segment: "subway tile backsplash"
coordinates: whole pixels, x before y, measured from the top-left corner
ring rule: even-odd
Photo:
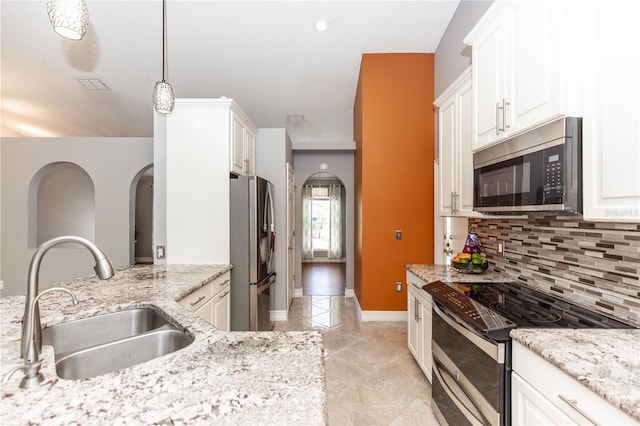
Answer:
[[[495,270],[545,291],[587,306],[593,309],[640,325],[640,224],[586,222],[574,217],[545,217],[518,220],[508,219],[471,219],[470,224],[478,235]],[[504,256],[497,254],[498,242],[504,242]]]

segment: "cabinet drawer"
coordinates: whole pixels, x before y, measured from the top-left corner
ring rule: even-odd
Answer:
[[[514,341],[512,349],[513,353],[513,371],[538,391],[565,414],[581,424],[589,423],[606,424],[638,424],[631,417],[579,382],[521,344]]]
[[[215,279],[210,283],[212,296],[215,297],[222,294],[222,292],[229,290],[230,284],[230,272],[226,272],[226,273],[220,276]]]
[[[212,282],[211,282],[198,289],[188,295],[184,298],[179,301],[180,304],[193,312],[197,310],[204,305],[207,301],[211,299],[212,295]]]

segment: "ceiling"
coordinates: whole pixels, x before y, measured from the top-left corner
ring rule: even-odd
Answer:
[[[416,52],[433,54],[457,6],[459,1],[203,1],[167,0],[167,79],[172,85],[177,98],[231,97],[235,99],[257,127],[286,127],[294,142],[353,141],[353,107],[362,53]],[[67,40],[54,33],[48,20],[45,0],[2,0],[0,4],[1,34],[1,137],[152,136],[153,114],[151,95],[154,83],[162,78],[162,3],[158,0],[133,1],[87,0],[90,17],[89,30],[81,41]],[[108,91],[88,91],[77,79],[99,79],[108,87]],[[329,22],[329,30],[323,33],[315,32],[314,25],[319,18]],[[304,117],[302,123],[288,120],[290,115]]]

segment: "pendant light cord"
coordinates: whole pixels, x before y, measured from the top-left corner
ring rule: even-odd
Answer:
[[[163,5],[162,20],[163,18],[162,27],[162,80],[164,83],[165,79],[165,63],[166,65],[165,56],[165,35],[166,29],[165,31],[166,21],[166,0],[163,0]]]

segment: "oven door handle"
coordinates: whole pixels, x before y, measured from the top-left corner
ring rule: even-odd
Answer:
[[[488,355],[493,359],[500,364],[505,364],[505,345],[501,343],[496,343],[483,336],[474,330],[469,326],[457,320],[446,312],[447,309],[438,301],[434,297],[433,302],[433,310],[441,319]]]
[[[470,421],[474,420],[482,425],[489,425],[491,424],[488,419],[484,416],[479,408],[469,396],[462,387],[458,385],[452,374],[440,361],[435,355],[432,356],[433,360],[433,371],[436,377],[451,400]],[[467,403],[461,399],[462,396],[465,399]]]

